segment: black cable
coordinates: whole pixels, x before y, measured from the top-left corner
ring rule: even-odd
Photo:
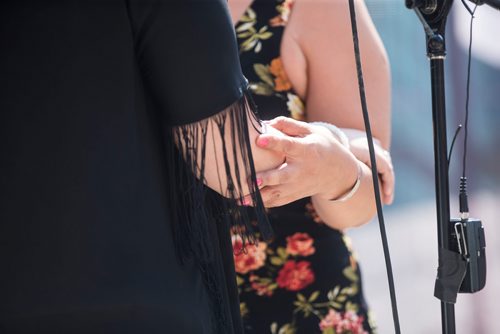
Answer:
[[[396,334],[400,334],[400,327],[395,292],[391,261],[386,233],[381,199],[378,179],[378,175],[371,129],[367,107],[364,84],[359,46],[354,0],[349,0],[349,7],[351,19],[351,23],[355,57],[356,63],[358,84],[365,127],[369,149],[372,173],[373,184],[374,188],[376,204],[380,230],[382,241],[385,260],[388,279],[394,325]]]
[[[467,219],[469,214],[467,191],[466,162],[467,158],[468,127],[469,111],[470,89],[470,79],[471,65],[472,51],[473,25],[474,15],[477,8],[478,4],[476,3],[472,11],[469,10],[468,6],[464,4],[471,15],[469,37],[468,60],[467,72],[466,93],[465,116],[463,152],[462,169],[462,175],[460,179],[459,194],[459,210],[462,219]]]
[[[476,3],[471,13],[470,29],[469,34],[470,34],[469,38],[468,59],[467,75],[466,90],[466,99],[465,112],[464,135],[463,162],[462,167],[462,177],[466,177],[466,160],[467,152],[468,130],[469,109],[470,91],[470,79],[472,51],[473,25],[474,15],[478,5]]]
[[[453,137],[452,144],[451,142],[450,150],[448,156],[448,169],[449,171],[450,161],[451,163],[451,158],[455,142],[456,142],[457,137],[459,133],[462,128],[462,126],[460,123],[457,128]]]
[[[465,8],[469,13],[469,14],[473,16],[474,13],[467,4],[465,0],[461,0],[462,3]],[[476,5],[477,7],[477,3],[476,1]]]

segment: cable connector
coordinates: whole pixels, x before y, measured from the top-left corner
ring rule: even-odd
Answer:
[[[461,219],[468,219],[469,217],[468,197],[467,196],[467,177],[463,176],[460,179],[459,201],[459,207],[460,215]]]

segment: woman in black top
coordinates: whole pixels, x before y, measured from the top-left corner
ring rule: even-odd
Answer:
[[[0,333],[241,333],[241,328],[228,231],[230,224],[239,224],[244,238],[252,239],[253,231],[244,214],[239,214],[235,201],[252,192],[262,234],[270,234],[258,194],[250,149],[261,125],[252,115],[246,95],[246,81],[241,73],[233,28],[223,0],[165,0],[39,1],[18,0],[0,2],[0,267]],[[283,156],[254,149],[256,171],[272,168],[282,162]],[[201,183],[199,179],[229,199],[224,200]]]

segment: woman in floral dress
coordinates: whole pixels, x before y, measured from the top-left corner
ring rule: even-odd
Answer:
[[[305,333],[342,334],[375,333],[375,328],[363,296],[359,267],[353,255],[349,240],[343,233],[343,229],[366,223],[373,214],[373,191],[361,190],[348,201],[326,203],[313,195],[283,206],[269,209],[268,213],[275,232],[275,238],[270,242],[262,241],[255,245],[244,245],[239,236],[233,235],[234,260],[240,297],[240,310],[247,333],[276,334]],[[298,121],[320,121],[329,122],[343,128],[364,129],[357,85],[347,2],[332,0],[230,0],[229,4],[237,33],[243,72],[248,79],[262,120],[286,115]],[[372,24],[363,2],[356,0],[361,47],[364,67],[368,101],[374,135],[380,142],[379,153],[388,149],[390,134],[390,84],[387,58],[382,44]],[[383,199],[386,204],[392,203],[393,179],[389,155],[379,154],[383,191]],[[368,163],[366,142],[358,138],[351,140],[350,149],[360,161]],[[371,173],[367,166],[363,165],[362,187],[369,188]],[[264,181],[262,192],[264,200],[270,196]]]

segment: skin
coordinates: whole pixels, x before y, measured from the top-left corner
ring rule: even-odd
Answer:
[[[367,146],[364,138],[351,138],[351,150],[347,150],[331,132],[323,127],[281,117],[269,122],[269,126],[286,134],[278,136],[268,133],[257,137],[257,146],[285,155],[285,163],[278,167],[258,174],[262,188],[261,192],[265,205],[269,207],[279,206],[310,195],[317,212],[325,223],[334,228],[343,229],[360,225],[369,221],[376,212]],[[332,123],[339,127],[364,130],[354,57],[348,2],[338,0],[296,0],[280,46],[283,65],[295,91],[305,101],[307,121],[320,121]],[[381,183],[383,200],[387,205],[393,201],[394,177],[390,156],[386,153],[390,143],[390,76],[387,55],[363,1],[355,0],[358,29],[368,107],[373,135],[382,143],[376,150],[377,165]],[[331,202],[351,189],[357,179],[357,165],[360,161],[362,169],[361,186],[354,196],[346,202]],[[252,0],[230,0],[229,5],[233,21],[238,20]]]
[[[206,167],[204,173],[204,182],[208,187],[227,197],[228,181],[226,176],[224,163],[223,142],[225,143],[233,180],[237,179],[234,166],[235,159],[240,167],[244,165],[240,155],[237,154],[236,160],[232,153],[233,151],[233,140],[231,137],[231,132],[230,125],[226,121],[225,138],[222,138],[215,122],[209,120],[206,137],[207,141],[205,156],[205,161]],[[257,173],[269,170],[273,170],[281,166],[285,158],[284,153],[274,150],[265,149],[257,145],[257,139],[262,130],[258,124],[254,124],[257,129],[250,125],[249,128],[249,135],[254,163],[254,167]],[[236,190],[237,194],[249,195],[250,191],[248,183],[244,181],[249,179],[251,175],[240,175],[241,184],[241,188]],[[275,136],[283,136],[278,130],[269,128],[269,133]],[[241,152],[238,143],[235,152]],[[197,153],[201,159],[201,151]],[[252,119],[249,114],[248,119]]]

